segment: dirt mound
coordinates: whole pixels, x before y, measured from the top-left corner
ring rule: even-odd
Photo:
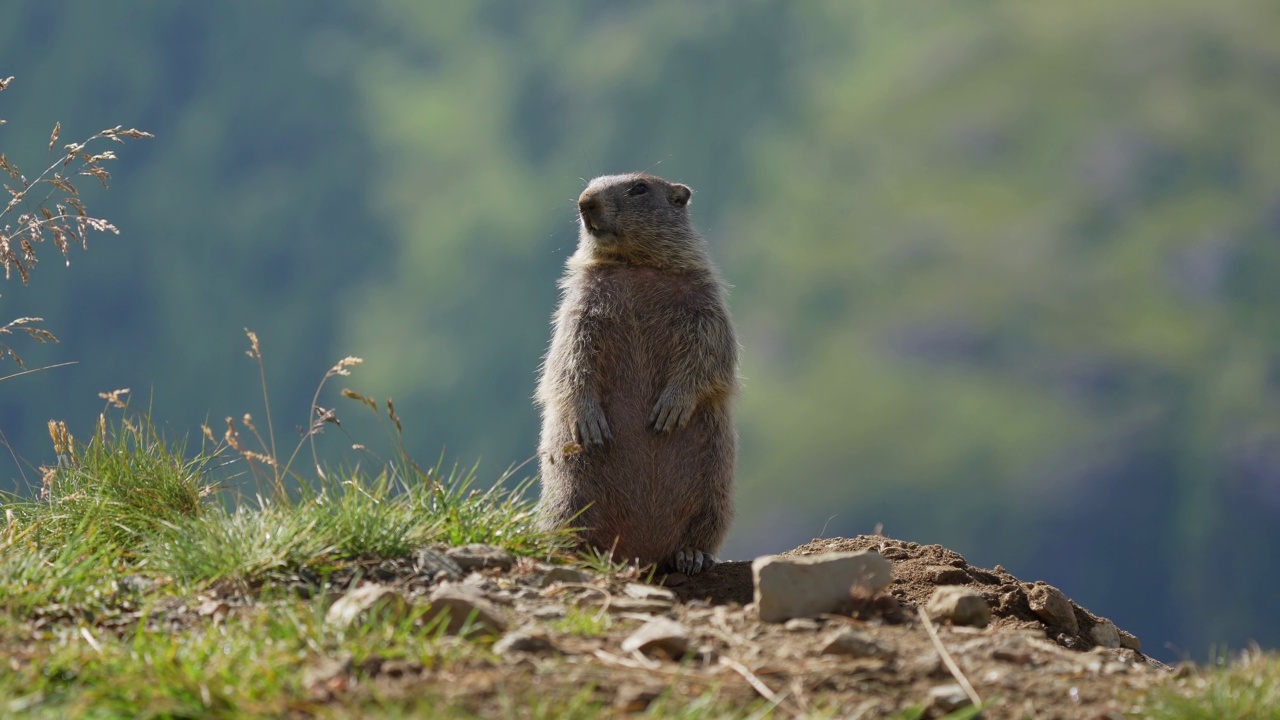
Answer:
[[[894,579],[887,592],[909,610],[925,605],[937,588],[944,586],[966,586],[980,593],[992,608],[993,624],[1002,628],[1040,630],[1064,648],[1087,651],[1099,645],[1140,650],[1138,638],[1068,599],[1055,588],[1042,582],[1023,582],[998,565],[990,570],[972,566],[957,552],[940,545],[923,545],[876,535],[864,535],[851,538],[818,539],[782,554],[788,556],[807,556],[825,553],[874,550],[893,563]],[[685,579],[678,576],[670,586],[683,601],[705,600],[715,604],[735,603],[746,605],[752,601],[753,591],[750,562],[725,562],[703,575]]]
[[[527,716],[502,705],[515,692],[586,696],[621,715],[648,709],[656,697],[676,707],[712,695],[728,709],[766,701],[779,717],[888,717],[912,707],[909,717],[940,717],[979,700],[985,718],[1120,718],[1140,693],[1170,676],[1162,666],[1145,658],[1111,623],[1077,606],[1048,585],[1022,582],[1002,569],[973,568],[955,551],[877,536],[812,541],[785,554],[803,555],[873,549],[892,562],[895,579],[885,591],[849,612],[766,624],[750,605],[753,589],[750,562],[726,562],[696,577],[667,576],[664,588],[645,583],[646,575],[635,568],[613,576],[511,556],[499,548],[469,545],[462,567],[440,558],[463,549],[425,549],[415,562],[383,562],[320,589],[338,603],[366,595],[395,600],[385,608],[431,607],[446,596],[488,620],[489,634],[458,661],[438,666],[376,656],[359,661],[329,658],[309,670],[307,686],[323,702],[345,693],[413,696],[430,689],[484,717]],[[994,614],[986,628],[925,624],[917,611],[939,586],[966,585],[986,598]],[[208,599],[234,614],[240,610],[235,599]]]

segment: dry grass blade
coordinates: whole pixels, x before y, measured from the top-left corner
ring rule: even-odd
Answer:
[[[673,678],[692,679],[707,683],[713,682],[716,678],[705,673],[701,673],[682,667],[669,667],[660,663],[649,664],[649,661],[641,662],[631,658],[620,657],[602,649],[597,648],[591,652],[593,657],[605,664],[637,670]]]
[[[16,373],[0,377],[0,381],[2,381],[21,376],[70,365],[78,364],[78,361],[70,361],[66,362],[24,370]]]
[[[945,648],[931,620],[924,609],[920,607],[919,614],[923,624],[944,664],[975,707],[981,706],[981,698]]]
[[[24,285],[28,284],[31,272],[37,262],[35,246],[49,239],[70,265],[69,248],[74,242],[86,248],[88,231],[119,233],[115,226],[103,219],[89,216],[77,197],[79,193],[72,180],[59,170],[79,161],[79,165],[72,169],[76,175],[95,177],[106,187],[109,174],[101,163],[116,159],[115,153],[108,151],[90,155],[81,151],[96,141],[107,139],[123,143],[122,138],[138,139],[152,137],[149,133],[118,126],[93,135],[82,143],[73,143],[34,179],[29,179],[4,155],[0,153],[0,169],[8,174],[17,186],[3,185],[11,197],[0,212],[0,220],[17,213],[16,227],[7,223],[0,227],[0,261],[6,281],[15,269]],[[56,341],[52,334],[40,329],[24,328],[37,341]],[[48,151],[52,152],[61,135],[61,124],[57,121],[49,136]],[[9,356],[21,369],[22,359],[8,346],[0,345],[0,359]],[[0,91],[5,90],[14,79],[11,75],[0,80]],[[20,322],[16,321],[0,328],[0,334],[5,334]],[[55,213],[48,208],[50,202],[58,209]],[[67,212],[68,208],[76,210],[74,215]],[[32,191],[45,194],[31,196]]]
[[[762,680],[743,664],[725,655],[719,656],[719,662],[740,675],[751,687],[774,707],[780,707],[794,716],[800,716],[800,709],[789,706],[784,703],[786,696],[785,692],[781,694],[773,692]]]
[[[397,435],[403,435],[403,429],[401,421],[399,417],[396,413],[393,401],[391,398],[387,398],[386,403],[389,416],[395,426],[397,431]]]
[[[24,332],[32,339],[40,343],[50,342],[55,343],[59,340],[50,332],[33,324],[44,320],[38,317],[22,317],[15,319],[4,325],[0,325],[0,335],[10,335],[16,332]],[[0,342],[0,359],[8,355],[20,369],[26,369],[22,359],[13,348]],[[26,373],[19,373],[8,377],[12,377]]]
[[[96,653],[101,654],[102,652],[102,648],[100,644],[88,629],[86,626],[80,626],[79,633]]]

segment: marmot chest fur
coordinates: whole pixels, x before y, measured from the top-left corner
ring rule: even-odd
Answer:
[[[542,494],[538,509],[545,526],[578,526],[583,542],[623,560],[635,560],[694,574],[711,565],[733,515],[732,487],[737,438],[729,407],[737,386],[737,345],[723,284],[709,257],[704,239],[694,231],[688,215],[689,187],[640,173],[595,178],[579,197],[580,239],[560,285],[564,294],[553,318],[553,335],[536,394],[543,416],[540,450]]]

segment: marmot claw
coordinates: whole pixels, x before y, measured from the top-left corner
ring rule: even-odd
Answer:
[[[673,392],[664,392],[651,413],[648,424],[659,434],[668,434],[676,429],[683,429],[689,422],[697,403]]]
[[[602,410],[597,407],[581,414],[581,418],[576,422],[571,424],[571,431],[574,441],[584,447],[592,445],[602,445],[607,441],[612,441],[613,437]]]
[[[715,566],[719,561],[713,556],[700,550],[692,548],[684,548],[676,552],[674,563],[676,570],[687,575],[694,575]]]

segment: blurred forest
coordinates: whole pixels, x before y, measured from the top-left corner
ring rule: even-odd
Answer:
[[[199,423],[262,410],[256,368],[244,355],[246,326],[261,336],[278,433],[306,423],[310,397],[324,370],[346,354],[366,359],[347,385],[395,401],[418,458],[480,462],[485,479],[533,455],[539,417],[530,400],[556,297],[555,281],[577,238],[573,199],[591,176],[640,168],[692,185],[694,216],[729,282],[744,349],[738,518],[726,557],[782,551],[813,537],[872,532],[957,548],[972,562],[1047,581],[1139,636],[1151,654],[1166,660],[1251,641],[1280,646],[1280,322],[1280,5],[1262,0],[1032,3],[978,1],[553,3],[376,1],[131,3],[128,10],[90,0],[11,0],[0,6],[0,77],[16,76],[0,100],[0,149],[29,172],[45,161],[49,130],[61,120],[65,142],[120,123],[154,132],[156,139],[121,148],[111,191],[89,193],[89,208],[122,228],[121,237],[99,236],[65,268],[50,247],[30,286],[0,284],[0,320],[39,314],[62,344],[15,344],[30,367],[74,360],[79,364],[0,382],[0,429],[19,457],[0,452],[0,489],[29,487],[52,456],[44,424],[57,417],[87,437],[102,405],[97,392],[124,387],[175,434],[199,442]]]

